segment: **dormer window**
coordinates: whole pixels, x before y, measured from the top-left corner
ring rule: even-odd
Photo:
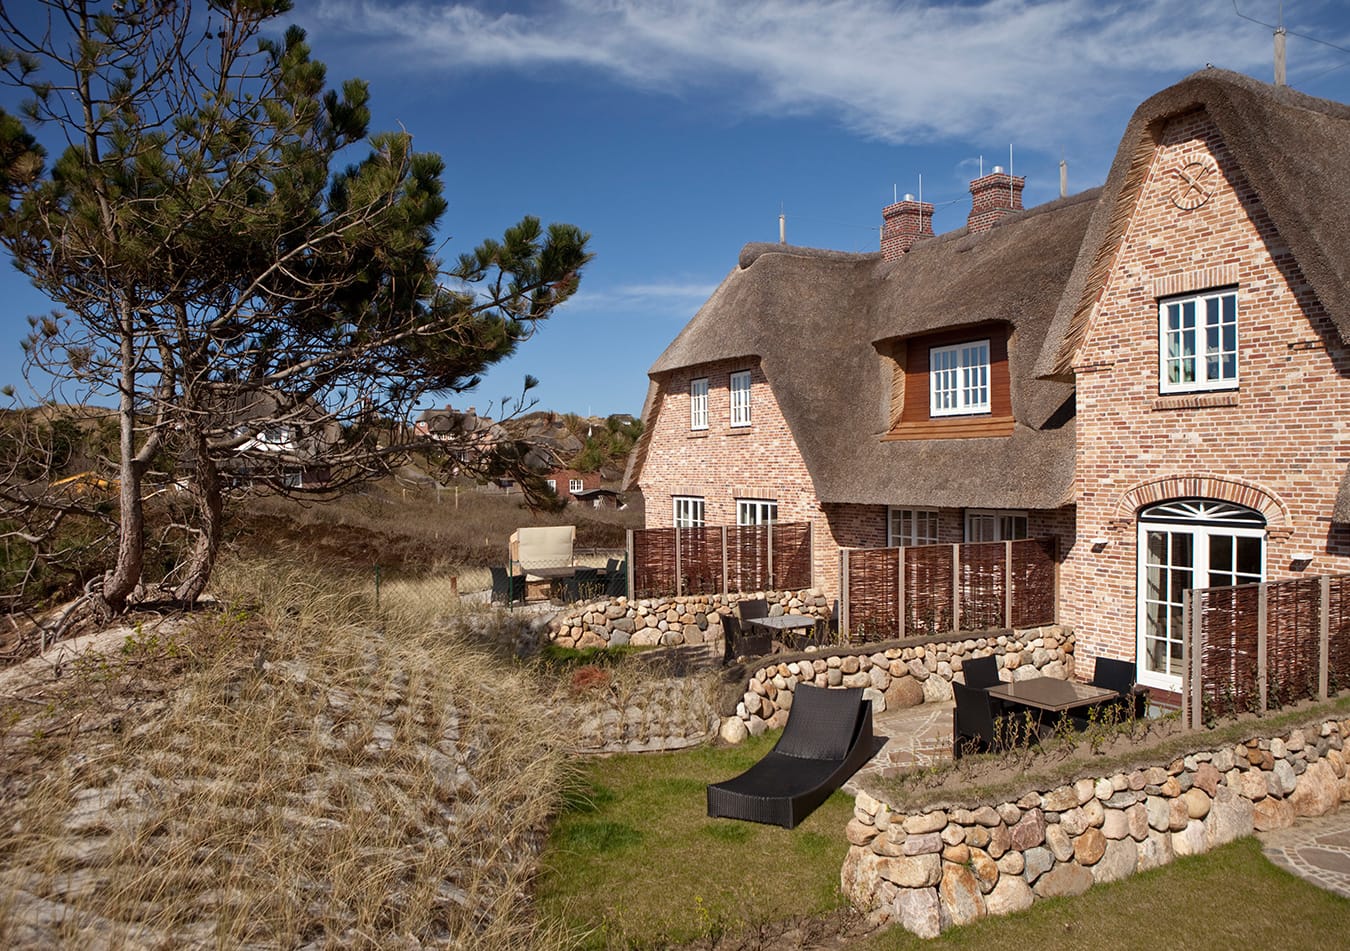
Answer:
[[[971,415],[990,412],[990,353],[989,340],[985,339],[955,345],[931,348],[929,352],[930,412],[931,417]]]
[[[1008,354],[1011,328],[1004,322],[987,322],[958,329],[885,342],[878,347],[893,376],[888,432],[882,439],[897,440],[1006,437],[1014,432]]]

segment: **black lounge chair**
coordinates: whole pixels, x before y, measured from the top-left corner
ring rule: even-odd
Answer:
[[[627,569],[626,559],[622,561],[611,559],[610,565],[602,575],[601,578],[604,585],[604,595],[611,597],[627,596],[628,592]]]
[[[571,577],[564,579],[564,601],[570,603],[586,600],[590,600],[599,596],[603,589],[600,579],[600,569],[594,568],[577,568]]]
[[[516,575],[509,574],[506,568],[493,566],[489,568],[492,576],[492,586],[491,601],[496,602],[504,602],[509,605],[517,601],[524,602],[526,597],[526,577],[524,573]]]
[[[736,778],[707,787],[707,816],[734,818],[794,828],[856,772],[874,753],[870,700],[864,700],[862,688],[829,689],[803,684],[796,688],[788,721],[775,747],[750,769]]]
[[[995,724],[995,717],[990,698],[985,690],[953,681],[952,686],[955,702],[953,713],[953,758],[960,758],[965,752],[987,752],[998,746]]]

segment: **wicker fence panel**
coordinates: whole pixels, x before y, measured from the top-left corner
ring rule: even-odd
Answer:
[[[633,576],[634,596],[638,598],[662,597],[675,594],[677,569],[676,562],[676,528],[636,530],[632,536],[633,555],[631,568]]]
[[[1350,576],[1341,575],[1330,578],[1329,583],[1328,613],[1329,617],[1329,689],[1334,692],[1350,687]]]
[[[767,590],[772,587],[768,569],[768,527],[760,525],[727,527],[728,585],[731,592],[750,592]]]
[[[999,628],[1005,626],[1006,560],[1007,545],[1003,542],[968,543],[960,547],[960,562],[958,595],[960,600],[959,625],[964,630],[979,630]]]
[[[847,596],[849,633],[853,640],[866,642],[883,640],[903,636],[899,629],[899,548],[851,550],[847,552],[847,569],[848,587]]]
[[[905,598],[904,603],[904,636],[950,631],[953,626],[953,547],[949,545],[906,547],[904,569]]]
[[[1202,710],[1205,716],[1233,716],[1259,708],[1258,619],[1259,585],[1197,590],[1192,597],[1192,611],[1200,611],[1201,636]]]
[[[680,540],[680,570],[684,594],[712,594],[721,593],[723,586],[722,531],[720,527],[678,528]]]
[[[1268,694],[1273,705],[1281,705],[1317,695],[1319,675],[1320,606],[1320,578],[1292,580],[1267,585],[1267,650]]]
[[[1016,540],[1012,544],[1012,627],[1021,628],[1051,624],[1056,620],[1057,595],[1056,586],[1056,544],[1053,538]]]
[[[773,548],[773,589],[779,591],[798,590],[810,587],[812,583],[812,571],[811,528],[809,522],[774,525],[772,542]]]

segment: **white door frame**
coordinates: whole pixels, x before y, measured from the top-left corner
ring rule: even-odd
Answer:
[[[1168,534],[1168,558],[1171,553],[1171,535],[1186,535],[1190,537],[1191,564],[1185,568],[1189,573],[1189,588],[1210,587],[1210,540],[1217,537],[1255,538],[1260,540],[1259,577],[1244,576],[1239,582],[1264,581],[1266,568],[1265,519],[1256,511],[1231,503],[1207,499],[1185,499],[1157,504],[1142,510],[1137,518],[1136,581],[1136,676],[1139,684],[1178,693],[1182,686],[1179,660],[1175,667],[1176,673],[1152,671],[1147,665],[1148,617],[1148,533],[1161,532]],[[1172,590],[1171,578],[1164,603],[1180,605],[1181,590]],[[1169,632],[1168,641],[1184,639],[1185,631]],[[1175,572],[1179,566],[1168,566]]]

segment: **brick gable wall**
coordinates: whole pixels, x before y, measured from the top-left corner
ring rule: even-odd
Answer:
[[[1077,417],[1077,538],[1063,566],[1063,621],[1077,630],[1085,659],[1098,655],[1134,657],[1136,617],[1136,514],[1139,507],[1166,498],[1197,494],[1228,499],[1262,511],[1268,518],[1266,573],[1271,580],[1300,575],[1290,564],[1294,553],[1314,552],[1317,558],[1304,574],[1350,571],[1350,534],[1329,521],[1338,487],[1350,457],[1350,356],[1252,189],[1243,179],[1211,120],[1201,112],[1174,119],[1165,129],[1076,361]],[[1238,286],[1238,390],[1166,396],[1159,393],[1158,298],[1233,285]],[[1169,196],[1186,161],[1210,158],[1217,168],[1211,198],[1193,210],[1179,210]],[[1109,540],[1102,552],[1090,551],[1096,537]]]

